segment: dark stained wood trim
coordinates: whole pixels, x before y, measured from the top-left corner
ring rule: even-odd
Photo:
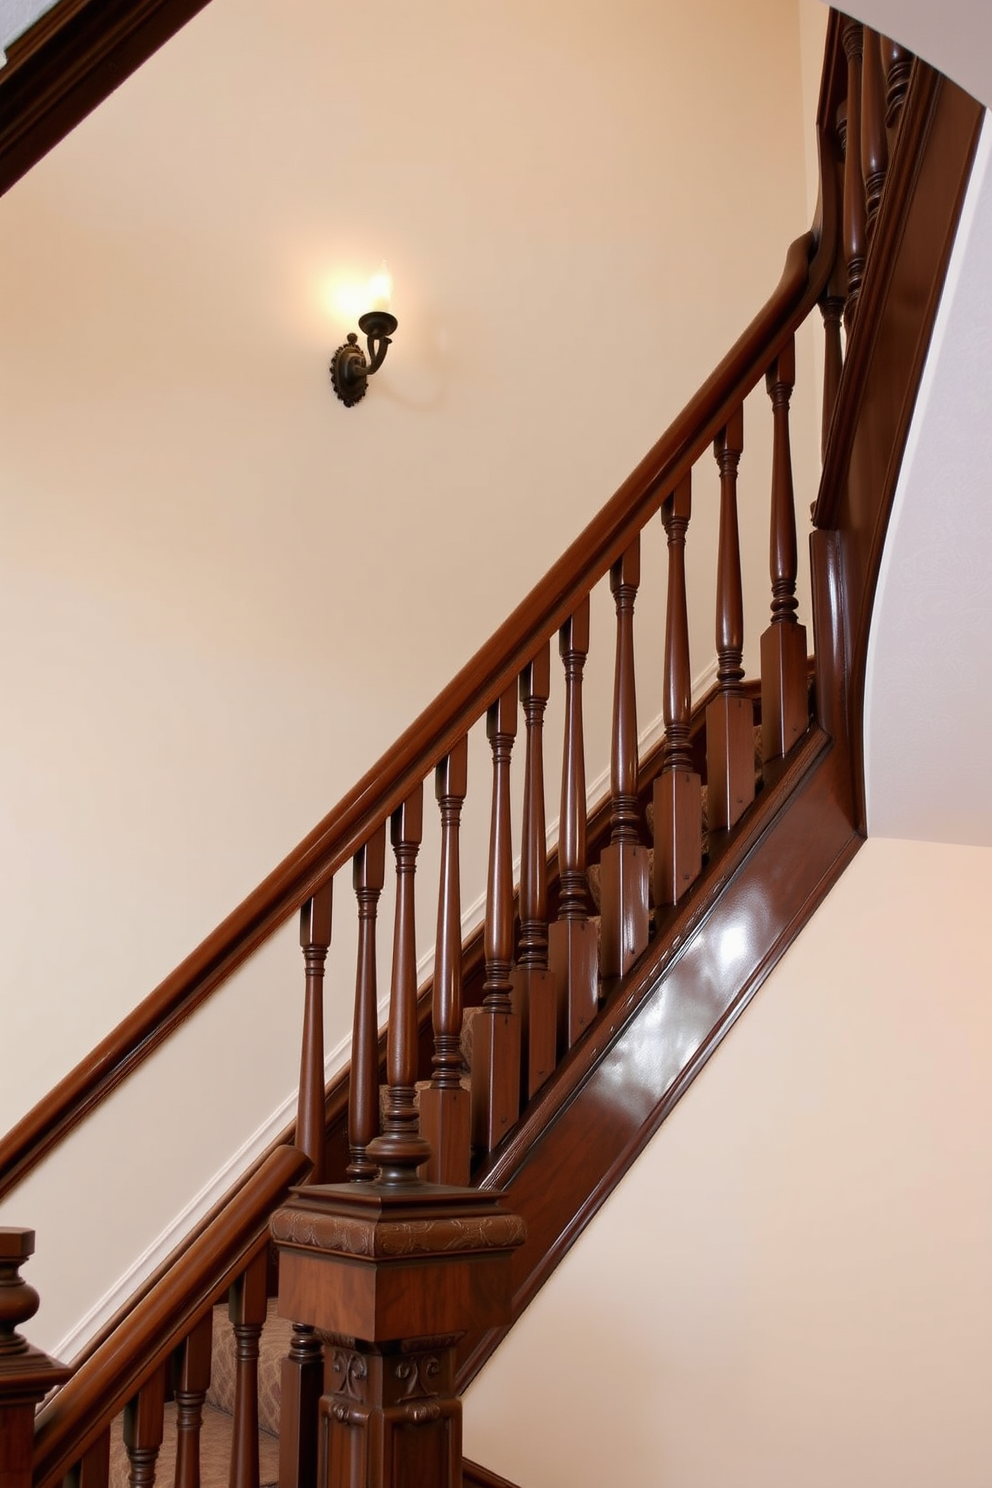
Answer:
[[[837,229],[835,203],[828,197],[815,228],[791,244],[778,287],[717,368],[598,515],[453,681],[326,817],[203,943],[0,1140],[0,1197],[17,1185],[47,1152],[148,1057],[270,935],[343,865],[511,684],[538,649],[557,630],[626,548],[714,437],[817,300],[832,268]]]
[[[832,529],[814,532],[811,545],[816,651],[817,724],[772,777],[717,864],[699,881],[665,933],[611,997],[584,1043],[574,1049],[480,1177],[482,1185],[499,1188],[528,1225],[528,1241],[514,1256],[514,1322],[668,1114],[856,852],[863,839],[862,711],[868,628],[878,563],[911,415],[982,116],[980,107],[946,80],[927,76],[923,125],[907,136],[913,161],[902,160],[901,176],[890,173],[886,206],[898,218],[887,256],[876,255],[873,280],[867,272],[857,317],[871,350],[848,384],[857,388],[856,408],[839,410],[834,433],[849,419],[845,459],[830,454],[821,490],[836,495],[829,513]],[[507,1330],[493,1330],[465,1339],[460,1350],[460,1389],[475,1376]],[[747,949],[728,968],[721,954],[721,930],[730,926]],[[851,362],[858,369],[857,333],[852,338]]]
[[[482,1466],[463,1458],[463,1480],[464,1488],[516,1488],[512,1483]]]
[[[6,191],[87,115],[209,2],[205,0],[63,0],[7,48],[7,63],[0,71],[0,195]]]
[[[950,81],[916,63],[900,126],[899,144],[886,184],[860,296],[856,326],[843,372],[814,517],[817,528],[840,530],[845,623],[849,632],[850,674],[848,694],[858,825],[867,830],[863,760],[864,699],[868,636],[882,551],[909,430],[984,113],[982,106]]]
[[[660,1126],[863,842],[852,825],[849,762],[846,748],[814,726],[735,830],[723,859],[702,876],[648,953],[608,1000],[592,1030],[572,1051],[481,1175],[481,1186],[501,1190],[508,1205],[528,1224],[527,1242],[514,1254],[512,1317],[515,1321]],[[508,1330],[494,1330],[465,1339],[460,1349],[459,1389],[464,1389]],[[732,928],[738,950],[728,959],[723,931]]]
[[[184,1265],[165,1274],[132,1311],[128,1328],[108,1337],[80,1371],[45,1405],[37,1417],[33,1481],[36,1488],[54,1488],[112,1419],[184,1339],[198,1320],[268,1242],[268,1222],[274,1206],[306,1175],[310,1161],[292,1146],[272,1152],[237,1198],[188,1246]]]

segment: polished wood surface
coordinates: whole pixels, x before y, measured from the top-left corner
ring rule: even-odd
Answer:
[[[886,101],[880,36],[874,31],[865,26],[863,40],[862,80],[861,163],[865,194],[866,220],[866,242],[870,243],[888,168],[888,138],[886,126]]]
[[[511,972],[513,953],[514,904],[510,801],[510,761],[518,724],[516,678],[487,711],[487,732],[492,754],[492,796],[485,929],[485,974],[483,1006],[473,1025],[472,1086],[472,1144],[484,1151],[492,1150],[512,1127],[520,1111],[521,1065],[521,1028],[519,1015],[513,1010]]]
[[[358,939],[355,1000],[348,1099],[348,1139],[350,1158],[347,1175],[358,1181],[374,1176],[375,1166],[367,1154],[368,1146],[379,1132],[379,1069],[381,1061],[378,1034],[378,986],[376,936],[378,903],[385,879],[385,826],[384,822],[354,857],[353,882],[358,914]],[[325,1158],[327,1113],[326,1105],[322,1114],[325,1136]]]
[[[177,1434],[175,1488],[200,1488],[200,1441],[203,1407],[211,1376],[213,1317],[210,1311],[201,1317],[171,1360],[171,1387],[176,1406],[176,1430]]]
[[[856,313],[864,273],[866,252],[866,210],[861,158],[863,25],[855,20],[846,20],[843,29],[843,43],[848,64],[848,76],[845,118],[845,154],[843,230],[848,280],[845,325],[849,331]]]
[[[266,939],[365,844],[373,832],[431,772],[441,758],[517,677],[546,639],[558,630],[658,509],[664,493],[674,488],[763,374],[770,358],[819,298],[833,262],[836,207],[832,192],[825,192],[816,228],[790,245],[782,278],[772,296],[704,384],[598,515],[522,603],[445,690],[273,873],[155,990],[0,1141],[0,1197],[23,1178],[51,1147],[153,1052]],[[827,129],[821,107],[818,128],[822,152]]]
[[[795,347],[792,341],[782,351],[766,375],[766,387],[771,400],[774,423],[772,489],[770,532],[771,624],[762,635],[760,646],[762,730],[762,761],[767,762],[785,755],[805,731],[809,720],[806,628],[798,623],[796,589],[798,570],[798,555],[789,422],[789,407],[795,380]]]
[[[516,1488],[513,1484],[504,1478],[481,1465],[463,1458],[462,1469],[464,1488]]]
[[[7,47],[7,62],[0,72],[0,193],[4,192],[204,6],[205,0],[86,0],[63,0]]]
[[[271,1153],[232,1199],[128,1313],[127,1326],[115,1328],[37,1415],[33,1488],[53,1488],[94,1443],[114,1417],[187,1336],[198,1320],[242,1273],[251,1257],[268,1246],[268,1221],[273,1210],[310,1169],[308,1159],[295,1148],[281,1146]]]
[[[744,615],[737,490],[738,470],[744,444],[743,408],[738,408],[714,442],[714,453],[720,473],[720,517],[716,605],[717,693],[706,713],[707,797],[709,829],[732,828],[754,799],[753,708],[740,687],[743,680]]]
[[[590,645],[590,604],[587,596],[559,630],[559,650],[564,676],[565,697],[558,854],[559,885],[557,918],[549,927],[549,966],[555,977],[558,1018],[558,1050],[561,1055],[588,1029],[598,1007],[599,975],[596,929],[589,920],[590,901],[587,879],[587,808],[582,687],[584,669]]]
[[[323,1010],[324,970],[332,933],[332,897],[333,881],[328,881],[302,906],[300,921],[300,944],[305,964],[305,994],[297,1123],[298,1145],[311,1161],[313,1182],[321,1182],[325,1136],[324,1093],[324,1057]]]
[[[925,109],[911,94],[865,271],[861,308],[841,384],[829,455],[842,481],[817,503],[821,526],[812,544],[814,612],[817,617],[817,727],[784,759],[770,764],[758,803],[714,844],[706,871],[684,901],[661,914],[655,944],[623,982],[613,987],[589,1033],[536,1096],[521,1125],[483,1167],[483,1184],[505,1185],[532,1232],[513,1264],[513,1308],[520,1310],[693,1078],[860,842],[855,805],[859,782],[858,681],[867,635],[863,620],[890,492],[887,476],[864,490],[873,472],[897,468],[906,426],[898,417],[877,420],[879,403],[909,401],[923,356],[911,356],[893,386],[894,348],[925,344],[981,113],[956,88],[931,84]],[[36,1481],[46,1485],[102,1442],[107,1414],[129,1398],[154,1400],[154,1376],[201,1315],[205,1296],[262,1250],[257,1240],[246,1241],[250,1205],[210,1233],[214,1252],[208,1267],[205,1237],[191,1274],[171,1286],[172,1313],[160,1312],[164,1289],[138,1315],[135,1335],[119,1339],[41,1413]],[[412,929],[413,871],[419,835],[409,792],[392,817],[398,881],[393,987],[403,986],[402,1036],[389,1051],[391,1085],[414,1079],[419,1031]],[[475,1321],[462,1348],[462,1382],[475,1369],[502,1329]],[[268,1193],[283,1188],[291,1165],[307,1170],[306,1156],[286,1148],[264,1172]],[[384,1173],[394,1189],[417,1188],[409,1144],[411,1128],[404,1126],[404,1172]],[[392,1327],[410,1303],[408,1283],[385,1293]],[[496,776],[510,763],[494,742],[494,821],[504,817]],[[502,962],[504,935],[487,927],[487,963]],[[455,1308],[457,1288],[445,1283],[431,1306]],[[779,381],[788,335],[768,349]],[[897,229],[888,226],[887,207],[894,199],[902,213]],[[911,167],[900,164],[907,135],[916,151]],[[147,1451],[155,1430],[142,1428],[137,1450]],[[401,1116],[394,1103],[389,1114],[394,1133]],[[68,1420],[80,1427],[70,1445]],[[491,922],[505,927],[505,907]],[[847,439],[843,458],[834,443]],[[515,700],[515,676],[506,689]],[[94,1378],[103,1386],[94,1402]],[[509,941],[512,949],[512,881]]]
[[[550,643],[546,641],[520,675],[519,698],[525,721],[525,752],[519,904],[520,927],[516,965],[511,973],[513,1009],[520,1016],[523,1072],[522,1098],[529,1099],[554,1070],[557,1052],[557,1007],[554,975],[548,967],[548,866],[543,744],[544,718],[551,687]]]
[[[842,558],[836,558],[817,621],[817,657],[820,661],[820,628],[836,624],[839,605],[852,667],[842,695],[849,715],[844,727],[851,740],[859,830],[866,830],[863,773],[863,715],[867,638],[884,540],[902,457],[982,116],[981,107],[953,83],[919,66],[905,104],[887,178],[885,210],[879,216],[860,297],[866,326],[850,340],[813,519],[816,527],[843,533]],[[830,686],[817,675],[817,707],[834,707]]]
[[[129,1465],[129,1482],[132,1488],[154,1488],[156,1465],[164,1433],[164,1409],[167,1365],[164,1361],[155,1369],[136,1394],[124,1407],[123,1438]]]
[[[634,654],[634,608],[641,575],[639,538],[611,568],[610,581],[616,611],[616,639],[611,754],[611,841],[600,856],[601,886],[601,925],[600,974],[605,979],[624,974],[647,946],[649,935],[649,856],[640,839],[641,808],[637,793],[638,761],[636,690]]]
[[[234,1336],[236,1362],[234,1416],[229,1488],[259,1488],[259,1455],[258,1366],[260,1339],[267,1308],[267,1252],[260,1250],[233,1284],[229,1294],[229,1317]]]
[[[309,1324],[294,1324],[288,1356],[282,1361],[279,1430],[279,1482],[299,1488],[316,1488],[318,1447],[318,1409],[323,1386],[324,1352],[321,1339]]]
[[[441,855],[432,1003],[434,1046],[431,1082],[419,1091],[420,1132],[431,1148],[431,1157],[420,1172],[427,1181],[466,1186],[470,1176],[471,1138],[470,1094],[463,1086],[464,1069],[461,1048],[462,1017],[461,914],[459,837],[461,811],[467,793],[468,741],[465,737],[438,766],[435,775],[435,789],[441,816]]]
[[[415,886],[416,862],[423,834],[423,787],[421,783],[392,814],[390,836],[395,860],[396,888],[389,1021],[387,1037],[387,1085],[383,1110],[381,1134],[370,1143],[366,1154],[378,1166],[380,1181],[402,1185],[416,1182],[418,1168],[430,1158],[430,1149],[420,1134],[415,1089],[418,1071],[418,1024]]]
[[[653,791],[655,826],[654,899],[658,907],[678,903],[698,877],[702,864],[701,840],[702,828],[701,777],[695,769],[690,739],[691,709],[691,681],[685,565],[685,545],[691,514],[691,474],[687,474],[661,507],[668,548],[668,577],[664,661],[663,715],[665,726],[663,765]]]
[[[31,1345],[19,1329],[34,1317],[39,1305],[39,1293],[19,1273],[35,1250],[35,1232],[27,1227],[0,1226],[0,1482],[4,1488],[30,1488],[33,1474],[35,1410],[44,1396],[67,1379],[72,1372]]]
[[[897,127],[908,87],[914,59],[912,53],[898,43],[883,37],[881,45],[886,86],[886,124],[890,131]]]

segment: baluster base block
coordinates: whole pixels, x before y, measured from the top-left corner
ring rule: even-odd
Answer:
[[[755,798],[754,746],[754,708],[749,698],[721,693],[706,708],[707,805],[710,830],[733,827]]]
[[[419,1088],[420,1135],[431,1145],[431,1159],[417,1170],[421,1179],[429,1183],[447,1184],[460,1187],[468,1185],[470,1176],[471,1140],[471,1098],[469,1089],[462,1086],[438,1087],[428,1083]]]
[[[653,791],[655,847],[654,872],[654,895],[656,906],[677,904],[700,875],[702,864],[702,790],[700,774],[683,768],[668,769],[655,781]]]
[[[633,842],[607,845],[601,856],[601,933],[600,970],[603,978],[622,976],[646,949],[649,937],[649,861],[647,849]]]
[[[514,1010],[521,1018],[523,1085],[525,1099],[530,1099],[555,1070],[557,1058],[557,1006],[556,981],[553,973],[544,967],[518,966],[511,975],[513,986],[512,998]]]
[[[493,1150],[516,1122],[520,1113],[521,1020],[516,1013],[494,1012],[484,1007],[473,1020],[471,1084],[472,1146],[487,1152]]]
[[[558,1050],[560,1055],[573,1045],[591,1024],[598,1010],[599,990],[599,952],[597,926],[590,919],[558,920],[549,926],[549,966],[555,977],[557,1006]]]
[[[807,638],[805,626],[793,624],[771,624],[761,637],[760,647],[761,669],[762,757],[764,762],[784,756],[805,733],[809,724]]]

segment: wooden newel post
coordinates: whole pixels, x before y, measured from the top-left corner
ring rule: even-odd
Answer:
[[[0,1488],[31,1488],[34,1451],[34,1424],[36,1407],[48,1392],[68,1379],[72,1372],[28,1343],[16,1328],[36,1314],[39,1303],[38,1293],[19,1276],[20,1267],[34,1253],[34,1231],[24,1228],[0,1227]]]
[[[510,1264],[513,1249],[525,1239],[524,1223],[481,1192],[411,1183],[373,1183],[303,1189],[273,1217],[271,1229],[280,1254],[279,1311],[320,1330],[326,1339],[323,1395],[319,1402],[317,1488],[462,1488],[461,1404],[455,1390],[455,1344],[466,1330],[510,1321]]]

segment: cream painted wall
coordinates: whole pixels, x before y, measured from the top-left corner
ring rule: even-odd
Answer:
[[[291,28],[271,0],[217,0],[0,201],[0,272],[7,287],[0,364],[2,687],[7,712],[0,749],[5,851],[1,935],[6,1063],[0,1125],[6,1128],[196,944],[360,775],[527,590],[645,451],[774,286],[788,241],[806,227],[797,21],[793,0],[585,3],[297,3]],[[301,976],[291,929],[78,1137],[3,1206],[2,1219],[38,1228],[33,1277],[45,1300],[32,1337],[70,1354],[115,1303],[122,1278],[147,1268],[278,1121],[295,1079]],[[343,410],[327,388],[326,359],[351,322],[327,312],[328,291],[372,270],[384,252],[393,268],[400,329],[386,366],[361,408]],[[714,468],[696,482],[694,671],[711,659]],[[741,488],[758,612],[765,613],[765,410],[750,425]],[[341,883],[329,1004],[328,1051],[344,1036],[351,985],[349,885]],[[661,629],[661,526],[645,559],[641,635]],[[795,427],[800,511],[812,496],[814,416],[799,403]],[[608,695],[612,645],[603,608],[596,612],[590,691]],[[466,837],[480,841],[487,815],[484,752],[476,751]],[[642,669],[641,722],[660,711],[660,665]],[[591,709],[590,775],[605,764],[605,706]],[[368,60],[387,55],[386,84],[373,86]],[[467,868],[466,901],[482,888],[481,863]],[[421,880],[432,889],[436,869],[428,847]]]
[[[838,1482],[887,1488],[985,1488],[992,1479],[988,1402],[992,1373],[992,1130],[989,1107],[992,1012],[985,927],[992,878],[992,849],[870,839],[638,1163],[556,1272],[464,1399],[466,1453],[528,1488],[593,1488],[618,1480],[635,1488],[833,1488]]]

